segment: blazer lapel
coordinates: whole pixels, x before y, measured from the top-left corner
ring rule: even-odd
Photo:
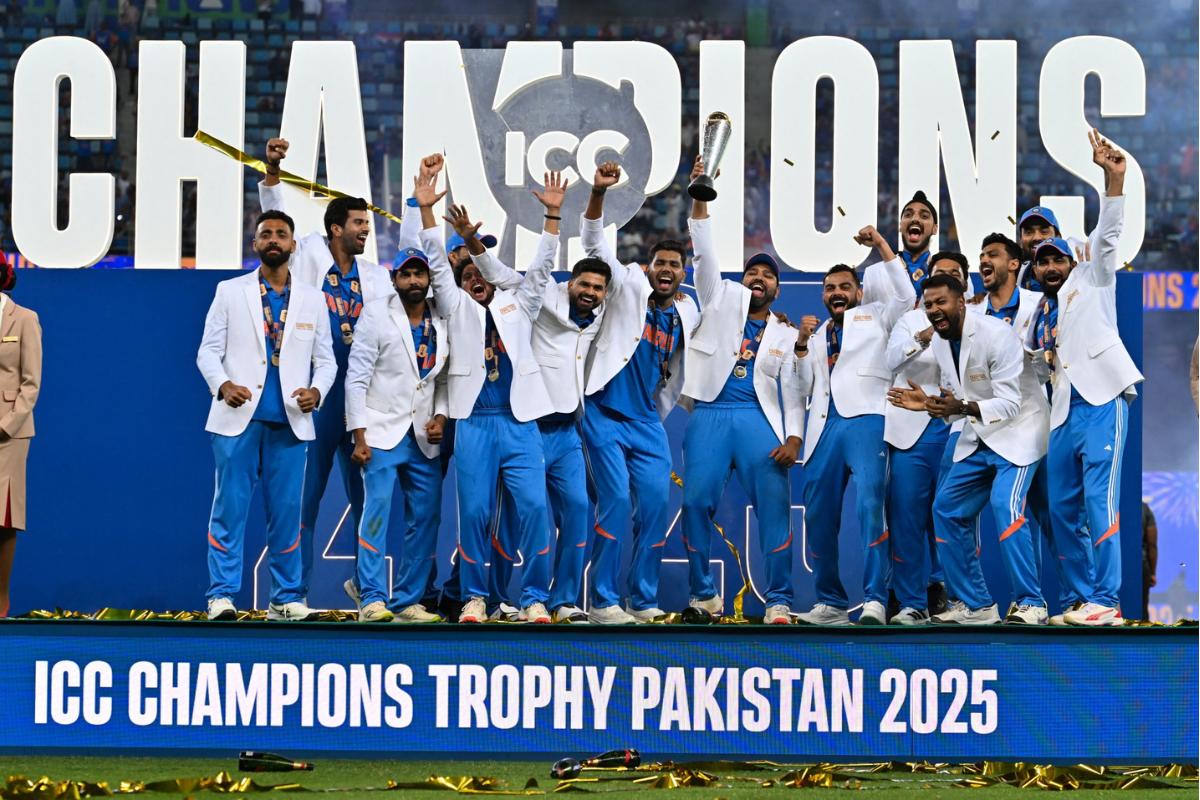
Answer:
[[[14,303],[10,297],[4,304],[2,321],[0,319],[0,333],[6,336],[11,334],[12,330],[15,326],[15,322]]]
[[[977,328],[973,315],[967,313],[964,317],[964,323],[960,349],[958,369],[957,373],[961,387],[966,385],[965,377],[974,338],[977,332]]]
[[[389,316],[400,332],[400,337],[404,344],[404,350],[408,354],[410,362],[414,370],[419,370],[409,319],[406,314],[402,313],[397,303],[389,302]]]
[[[254,274],[255,280],[247,282],[243,294],[246,301],[246,307],[250,315],[256,334],[255,338],[262,354],[266,355],[265,345],[264,322],[260,286],[257,269]]]

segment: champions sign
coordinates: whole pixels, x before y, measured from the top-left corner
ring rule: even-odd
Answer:
[[[481,757],[537,757],[631,745],[651,757],[829,758],[968,761],[980,759],[1141,763],[1194,760],[1197,725],[1194,635],[1186,629],[1064,630],[831,630],[729,626],[705,629],[661,626],[655,636],[630,637],[625,631],[522,626],[361,631],[340,625],[93,623],[29,622],[6,625],[3,637],[9,657],[0,666],[6,701],[0,708],[0,751],[227,752],[249,747],[311,753],[415,757],[471,751]]]
[[[549,169],[562,169],[573,184],[563,210],[567,260],[582,255],[572,218],[582,209],[596,161],[619,158],[628,180],[608,195],[609,236],[633,215],[645,199],[670,187],[681,159],[682,79],[674,56],[656,44],[644,42],[513,42],[504,50],[463,51],[454,41],[409,41],[404,53],[403,177],[415,175],[420,156],[443,151],[452,195],[501,238],[503,255],[524,264],[536,245],[541,213],[527,191]],[[835,262],[860,263],[868,252],[851,237],[863,225],[876,223],[879,193],[906,197],[923,188],[937,204],[937,186],[945,179],[960,242],[976,243],[992,230],[1012,230],[1017,201],[1018,49],[1016,40],[982,40],[975,43],[975,111],[972,134],[954,49],[950,40],[900,41],[898,50],[899,186],[880,186],[880,67],[866,47],[846,37],[814,36],[795,41],[780,53],[771,73],[770,148],[770,233],[780,257],[794,269],[822,271]],[[85,38],[51,37],[31,44],[20,58],[13,78],[13,236],[24,257],[44,267],[87,267],[105,256],[113,239],[114,175],[75,172],[67,183],[69,221],[57,220],[59,88],[70,84],[70,137],[80,140],[115,138],[116,79],[108,56]],[[196,266],[227,269],[242,263],[243,166],[184,135],[185,44],[175,41],[142,41],[138,84],[135,267],[177,268],[181,249],[181,181],[198,182]],[[323,147],[328,186],[372,200],[356,51],[352,41],[312,41],[293,44],[279,135],[291,141],[287,169],[314,179]],[[1042,148],[1064,169],[1102,193],[1102,171],[1092,162],[1085,132],[1104,121],[1085,117],[1084,92],[1087,76],[1098,78],[1101,117],[1145,115],[1146,79],[1142,58],[1133,46],[1114,37],[1067,37],[1049,49],[1039,68],[1038,121]],[[741,41],[710,41],[700,44],[699,121],[720,110],[733,122],[712,217],[718,254],[727,263],[741,262],[745,133],[766,111],[746,106],[746,49]],[[258,152],[266,143],[244,141],[246,45],[238,40],[200,43],[198,128],[240,149]],[[825,80],[834,86],[832,176],[832,226],[822,231],[815,222],[817,84]],[[1117,258],[1128,263],[1142,247],[1147,193],[1136,150],[1114,141],[1128,156],[1126,220]],[[1084,238],[1084,197],[1042,196],[1039,203],[1054,209],[1065,235]],[[322,202],[294,189],[288,206],[302,231],[321,227]],[[376,258],[373,238],[365,255]]]

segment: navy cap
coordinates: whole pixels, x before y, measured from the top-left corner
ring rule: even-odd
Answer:
[[[460,247],[466,246],[466,242],[464,238],[455,232],[448,238],[446,247],[448,253]],[[486,234],[478,237],[486,249],[495,247],[498,241],[495,236]]]
[[[407,248],[397,253],[392,266],[393,271],[398,270],[406,264],[412,261],[418,261],[425,269],[429,269],[429,260],[424,252],[416,248]]]
[[[1074,255],[1069,244],[1062,238],[1054,237],[1049,239],[1043,240],[1036,245],[1033,253],[1033,260],[1036,261],[1040,253],[1045,250],[1054,250],[1070,258],[1074,258]]]
[[[1053,211],[1047,207],[1035,206],[1022,214],[1018,223],[1018,231],[1022,228],[1028,220],[1035,219],[1039,219],[1047,223],[1054,228],[1055,232],[1062,232],[1057,219]]]
[[[767,266],[778,279],[780,273],[778,265],[775,259],[767,253],[760,253],[752,256],[746,263],[743,272],[747,271],[752,267],[761,264]]]

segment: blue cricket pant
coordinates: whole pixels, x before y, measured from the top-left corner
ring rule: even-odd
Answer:
[[[754,507],[758,521],[760,546],[766,578],[765,604],[791,606],[793,599],[791,581],[792,562],[790,518],[790,489],[788,471],[768,455],[779,440],[758,403],[724,404],[698,403],[688,421],[683,444],[683,497],[682,530],[688,561],[691,596],[708,600],[718,594],[711,574],[710,556],[715,515],[731,473],[736,473],[738,480]]]
[[[999,534],[1000,551],[1010,582],[1013,600],[1018,605],[1044,606],[1038,579],[1033,537],[1025,516],[1025,501],[1037,464],[1018,466],[1004,459],[980,441],[976,450],[961,461],[954,463],[938,490],[933,509],[941,559],[946,575],[949,594],[974,610],[990,606],[993,602],[987,589],[980,563],[976,532],[977,519],[984,506],[990,502]]]
[[[1091,552],[1093,571],[1084,600],[1109,607],[1118,607],[1121,581],[1120,524],[1119,518],[1121,469],[1128,423],[1129,403],[1123,396],[1103,405],[1093,406],[1074,393],[1067,418],[1061,426],[1051,431],[1047,461],[1049,494],[1053,501],[1051,508],[1053,530],[1060,549],[1085,540]],[[1077,573],[1073,577],[1080,582],[1085,578]]]
[[[463,599],[489,596],[488,563],[491,548],[492,521],[496,513],[499,483],[514,497],[520,548],[526,554],[522,578],[521,607],[548,601],[551,562],[546,497],[546,477],[542,438],[535,422],[517,422],[509,410],[476,410],[469,417],[458,421],[456,427],[455,458],[459,515],[458,553],[460,589]]]
[[[883,439],[884,419],[882,414],[870,414],[849,418],[841,417],[831,402],[825,426],[815,450],[805,466],[805,523],[816,588],[816,602],[842,609],[848,608],[849,602],[839,574],[839,536],[844,492],[852,475],[856,485],[856,510],[864,554],[863,600],[886,603],[889,560],[888,532],[884,512],[888,458],[887,447]]]
[[[241,586],[245,529],[250,502],[256,483],[262,478],[269,569],[271,576],[271,603],[280,604],[302,600],[300,540],[300,501],[306,466],[307,443],[297,438],[288,423],[272,423],[252,420],[241,434],[234,436],[211,434],[216,470],[216,484],[208,531],[208,562],[210,582],[206,597],[210,599],[220,597],[235,598]]]
[[[661,562],[669,524],[668,508],[671,479],[671,453],[665,430],[660,421],[623,420],[597,403],[586,405],[583,426],[588,468],[596,493],[596,519],[590,579],[593,606],[598,608],[619,605],[624,594],[619,587],[622,546],[631,541],[633,551],[628,580],[628,594],[632,610],[643,610],[657,607]]]
[[[553,576],[549,605],[551,610],[579,604],[588,542],[588,505],[586,466],[578,423],[573,419],[545,418],[538,421],[546,461],[546,484],[552,528],[558,532],[554,549]],[[516,552],[516,508],[511,494],[502,490],[500,517],[492,539],[493,545],[489,606],[506,600]]]
[[[313,413],[316,437],[308,443],[308,466],[304,479],[301,514],[302,593],[307,596],[315,555],[313,537],[320,505],[335,461],[339,464],[343,487],[350,504],[350,530],[358,530],[362,519],[363,503],[363,489],[361,471],[350,459],[354,448],[352,436],[346,430],[344,386],[345,369],[341,369],[327,397],[322,399],[321,407]]]
[[[1039,573],[1042,574],[1041,551],[1038,532],[1046,541],[1057,572],[1060,608],[1065,610],[1077,602],[1085,602],[1089,595],[1094,577],[1091,540],[1081,509],[1078,523],[1069,530],[1067,537],[1056,534],[1050,507],[1048,468],[1048,459],[1042,459],[1035,473],[1027,497],[1027,516],[1035,532],[1033,538]]]
[[[421,450],[414,436],[409,434],[390,450],[371,448],[372,458],[361,471],[365,502],[362,521],[357,534],[357,577],[362,606],[379,600],[387,601],[386,569],[387,535],[394,491],[398,479],[403,494],[405,529],[401,553],[396,563],[390,606],[402,610],[420,601],[433,574],[436,563],[437,534],[440,525],[442,480],[439,458],[428,458]]]
[[[918,439],[909,449],[902,450],[889,445],[890,455],[887,508],[888,530],[891,543],[892,575],[891,585],[901,608],[925,609],[927,605],[927,588],[930,581],[934,562],[930,558],[930,535],[933,530],[932,504],[949,435],[949,426],[940,420],[931,418]]]

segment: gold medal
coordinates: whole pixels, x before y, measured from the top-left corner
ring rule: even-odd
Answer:
[[[276,367],[279,367],[280,363],[280,357],[278,351],[273,351],[271,357],[271,364]]]
[[[494,351],[492,347],[486,347],[484,354],[485,360],[491,361],[494,357]]]
[[[733,371],[733,374],[736,378],[741,379],[745,378],[748,373],[746,367],[742,365],[736,365]]]
[[[1051,351],[1045,351],[1044,355],[1046,363],[1053,366],[1054,362],[1054,353]]]
[[[340,325],[342,336],[342,340],[345,345],[351,345],[353,341],[353,330],[348,322],[344,322]]]
[[[745,361],[749,361],[755,359],[755,351],[748,349],[741,354],[741,359]]]
[[[490,382],[494,382],[499,380],[500,375],[500,371],[497,369],[493,369],[488,373],[487,377]]]

